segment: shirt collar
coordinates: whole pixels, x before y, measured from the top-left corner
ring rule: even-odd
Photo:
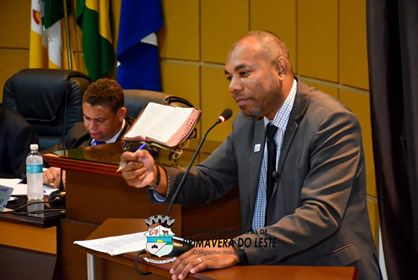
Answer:
[[[292,110],[297,90],[297,82],[294,78],[293,83],[291,89],[288,95],[283,104],[274,117],[273,120],[270,121],[268,118],[264,117],[264,122],[266,126],[269,122],[270,122],[281,130],[283,131],[286,129],[287,123],[289,119],[291,110]]]
[[[113,143],[117,141],[115,140],[117,140],[125,125],[125,119],[123,119],[122,125],[119,131],[111,138],[105,141],[108,145],[108,143]]]
[[[107,144],[116,142],[116,141],[121,133],[125,125],[125,119],[123,119],[122,125],[119,131],[113,136],[104,142]],[[91,143],[93,143],[94,139],[93,140],[92,138]]]

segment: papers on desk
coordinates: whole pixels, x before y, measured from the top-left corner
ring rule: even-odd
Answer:
[[[23,180],[19,178],[5,179],[7,178],[0,178],[0,185],[9,186],[7,187],[12,187],[16,185],[17,184]]]
[[[12,195],[27,195],[27,184],[22,184],[20,183],[13,186],[11,187],[14,189]],[[50,193],[58,189],[55,188],[52,188],[46,185],[44,185],[43,188],[44,195],[50,195]]]
[[[101,252],[106,253],[112,256],[125,253],[132,252],[140,251],[145,249],[147,238],[146,240],[145,231],[136,233],[118,236],[109,237],[97,239],[80,241],[74,241],[74,244],[93,250]]]
[[[21,195],[27,195],[27,184],[25,184],[19,183],[23,180],[19,178],[14,178],[10,179],[0,178],[0,185],[8,186],[9,187],[13,188],[12,196]],[[43,189],[44,195],[50,195],[50,193],[58,189],[45,185],[44,184]]]

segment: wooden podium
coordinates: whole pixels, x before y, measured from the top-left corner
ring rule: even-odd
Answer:
[[[148,189],[136,189],[128,186],[120,175],[116,173],[122,149],[120,143],[116,143],[64,151],[56,154],[52,153],[44,154],[44,158],[51,166],[60,167],[66,171],[66,218],[62,219],[58,227],[58,255],[56,279],[87,279],[86,255],[73,242],[77,240],[84,240],[101,224],[108,218],[144,218],[157,214],[167,214],[167,204],[157,204],[150,201]],[[221,229],[221,232],[228,233],[222,238],[239,233],[239,203],[237,190],[233,190],[225,197],[210,204],[190,207],[174,205],[172,215],[176,220],[172,229],[175,234],[188,238],[208,238],[212,234],[209,229]],[[196,145],[192,143],[191,148],[185,151],[180,165],[187,165],[188,160],[192,157],[193,149]],[[215,146],[209,142],[203,149],[201,157],[207,156]],[[167,156],[162,153],[158,158]]]
[[[234,266],[226,269],[206,271],[193,275],[189,275],[188,279],[220,279],[237,280],[270,279],[293,280],[297,279],[324,280],[353,280],[357,279],[357,270],[353,267],[330,267],[308,266],[297,266],[256,265],[252,266]],[[134,261],[136,257],[139,264],[138,267],[141,272],[150,272],[153,274],[143,277],[146,279],[171,279],[169,272],[170,264],[164,264],[162,265],[145,262],[142,258],[137,258],[137,253],[130,253],[114,256],[83,248],[88,255],[87,260],[89,263],[88,270],[89,280],[102,279],[135,279],[140,277],[139,273],[134,270]],[[145,231],[148,230],[142,219],[108,219],[91,234],[86,239],[93,239]],[[93,265],[94,260],[100,265],[97,266]]]

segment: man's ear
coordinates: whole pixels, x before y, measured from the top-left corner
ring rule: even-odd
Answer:
[[[118,111],[118,116],[120,119],[120,120],[124,119],[127,113],[127,108],[123,106],[124,107],[121,107]]]
[[[275,68],[280,77],[284,77],[287,74],[288,70],[288,60],[284,57],[278,57],[275,63]]]

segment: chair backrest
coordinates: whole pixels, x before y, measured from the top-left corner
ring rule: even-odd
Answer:
[[[79,72],[67,70],[41,69],[24,69],[15,74],[7,80],[4,86],[3,99],[4,106],[21,114],[36,130],[39,137],[40,150],[44,150],[60,142],[64,134],[68,133],[74,123],[82,120],[82,96],[87,86],[91,83],[91,79],[86,75]]]
[[[192,103],[187,100],[183,98],[167,94],[160,92],[144,90],[139,90],[132,89],[128,90],[123,90],[124,94],[125,103],[125,107],[127,107],[128,115],[133,118],[136,118],[149,102],[154,102],[156,103],[169,105],[177,107],[194,107]]]

